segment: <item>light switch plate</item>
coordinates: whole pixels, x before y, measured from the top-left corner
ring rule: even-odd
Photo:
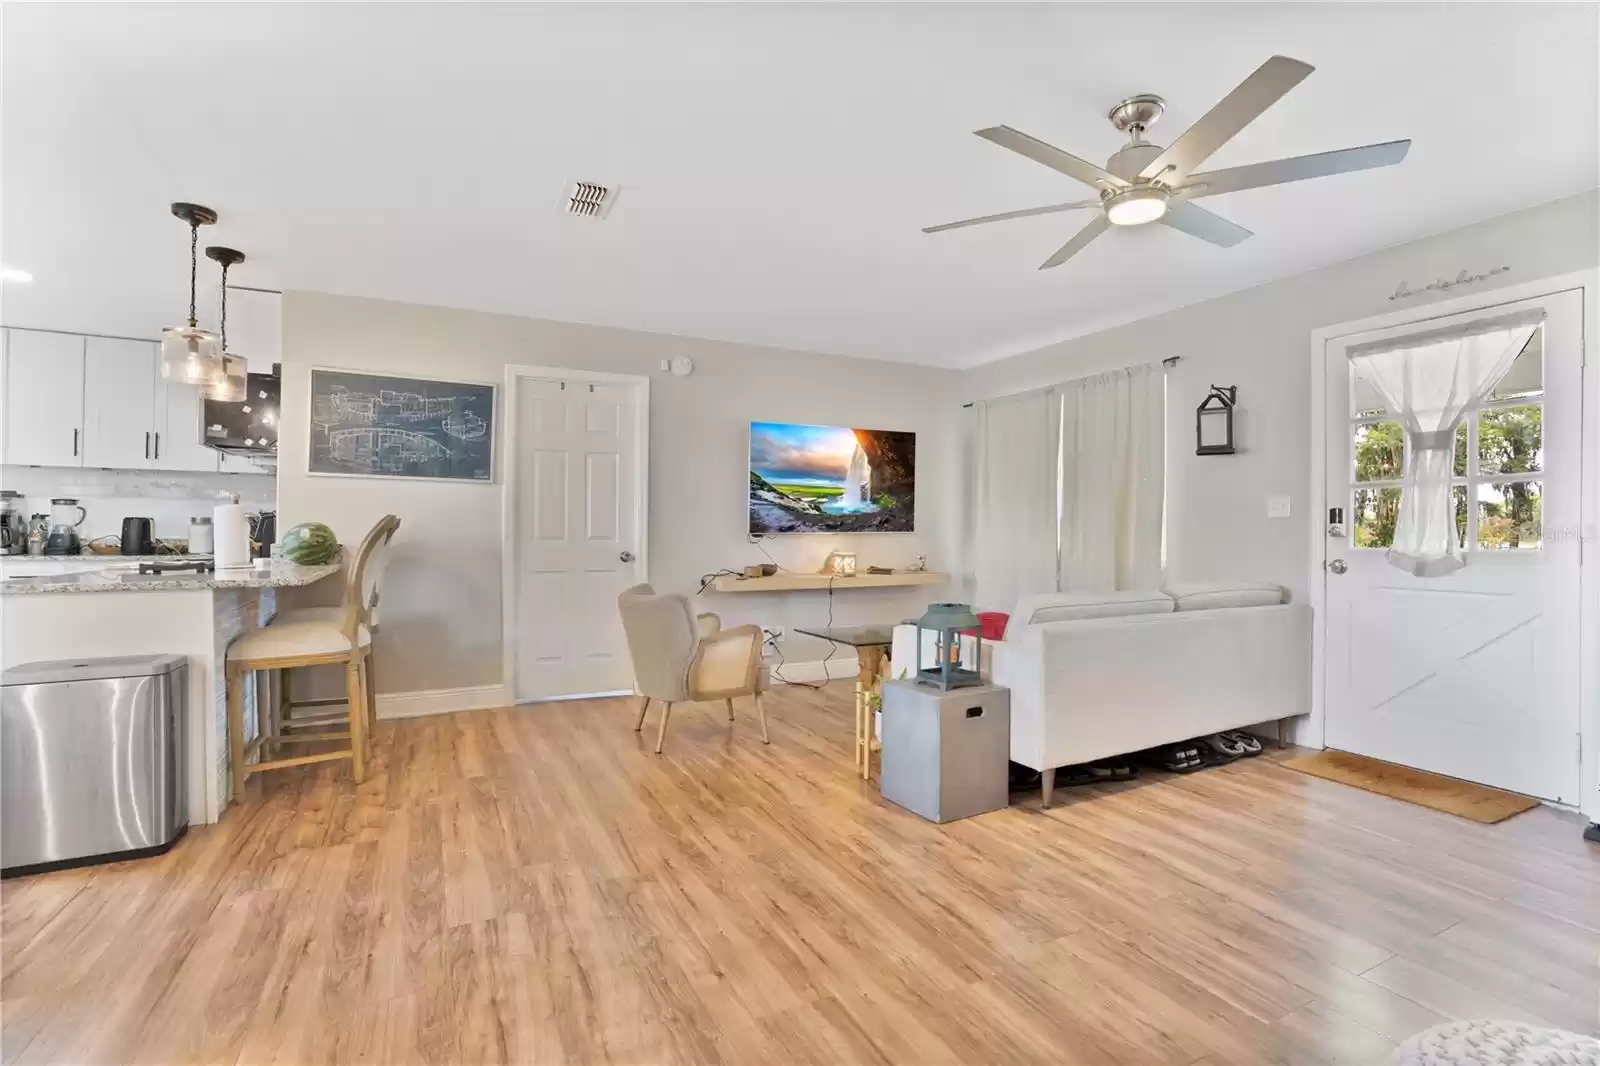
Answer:
[[[1267,498],[1267,517],[1277,519],[1289,518],[1291,514],[1291,497],[1287,495],[1272,495]]]

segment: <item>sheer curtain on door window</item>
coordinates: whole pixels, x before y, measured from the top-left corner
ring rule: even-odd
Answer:
[[[1451,486],[1456,431],[1468,411],[1481,402],[1501,380],[1545,316],[1542,310],[1483,319],[1461,325],[1349,348],[1353,374],[1373,388],[1406,433],[1405,472],[1393,542],[1386,558],[1392,565],[1420,577],[1440,577],[1466,565],[1457,541]]]
[[[977,403],[977,509],[975,537],[976,603],[987,609],[1011,611],[1021,595],[1052,591],[1056,588],[1056,503],[1060,400],[1054,389],[1045,389]]]
[[[1158,363],[1129,367],[1058,385],[1062,398],[1060,543],[1059,586],[1062,591],[1096,591],[1160,587],[1165,468],[1164,367]]]

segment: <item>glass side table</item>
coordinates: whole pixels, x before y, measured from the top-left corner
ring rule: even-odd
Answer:
[[[881,673],[884,661],[893,639],[893,625],[862,625],[856,626],[796,627],[796,632],[826,640],[837,645],[855,648],[858,659],[858,676],[855,691],[855,727],[854,754],[855,766],[863,780],[870,778],[871,754],[875,746],[871,697],[881,692]]]

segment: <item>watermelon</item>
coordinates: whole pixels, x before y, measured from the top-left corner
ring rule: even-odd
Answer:
[[[339,547],[334,533],[328,525],[315,522],[297,524],[284,533],[280,540],[277,550],[277,556],[298,565],[319,565],[331,561],[337,553]]]

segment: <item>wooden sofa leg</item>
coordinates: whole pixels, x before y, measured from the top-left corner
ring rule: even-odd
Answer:
[[[649,697],[641,697],[639,712],[635,727],[636,732],[642,731],[649,705],[651,701]]]
[[[1041,809],[1048,810],[1051,804],[1056,772],[1054,768],[1048,768],[1041,771],[1041,782],[1042,804]]]

